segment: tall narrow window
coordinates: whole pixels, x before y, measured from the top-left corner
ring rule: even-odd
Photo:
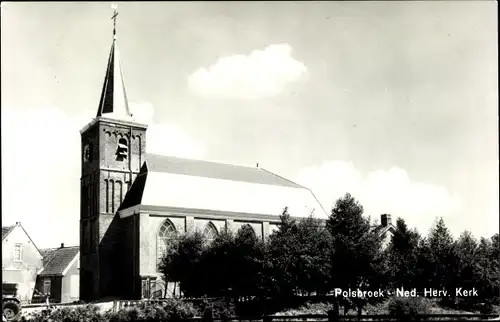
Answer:
[[[88,221],[89,231],[89,239],[88,241],[90,253],[93,253],[94,251],[94,228],[93,219],[92,219]]]
[[[114,180],[110,180],[111,190],[111,211],[114,215],[115,211],[115,184]]]
[[[86,220],[82,220],[82,239],[83,247],[82,252],[84,253],[88,253],[88,247],[89,249],[88,242],[88,221]]]
[[[120,180],[116,180],[118,181],[115,181],[114,196],[114,203],[113,208],[114,208],[113,212],[117,211],[121,203],[122,199],[122,187],[123,185],[121,181]]]
[[[84,201],[84,197],[85,193],[84,186],[81,186],[81,190],[80,203],[81,214],[82,213],[84,217],[88,215],[84,213],[85,208]]]
[[[218,233],[216,228],[212,222],[209,222],[206,226],[203,232],[203,236],[204,235],[208,244],[212,243],[216,237],[217,237]]]
[[[16,244],[14,250],[14,261],[18,262],[22,262],[23,258],[22,249],[22,245],[20,244]]]
[[[120,180],[118,185],[119,191],[119,203],[118,207],[120,206],[122,201],[123,201],[123,184]]]
[[[109,184],[108,179],[105,179],[105,182],[106,196],[105,200],[106,204],[106,213],[109,213]]]
[[[169,247],[176,238],[177,234],[175,227],[171,221],[167,219],[162,224],[158,232],[157,239],[157,266],[161,261],[161,259]]]
[[[92,181],[89,186],[89,206],[90,214],[94,214],[93,210],[94,196],[94,187]]]
[[[94,213],[99,213],[100,211],[100,206],[98,196],[99,198],[99,184],[96,180],[96,182],[94,182]]]

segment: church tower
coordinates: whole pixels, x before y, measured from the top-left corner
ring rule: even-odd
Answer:
[[[117,211],[126,193],[140,170],[141,166],[145,160],[146,125],[135,122],[129,109],[116,37],[116,19],[117,15],[116,8],[112,18],[114,23],[113,38],[101,95],[96,117],[80,131],[82,144],[81,155],[80,240],[80,299],[86,301],[100,299],[104,297],[117,295],[116,285],[112,285],[113,275],[117,273],[112,262],[115,254],[120,251],[120,231],[112,227],[119,227]]]

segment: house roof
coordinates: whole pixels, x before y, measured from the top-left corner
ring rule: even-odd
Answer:
[[[41,249],[40,251],[42,255],[43,259],[43,267],[45,267],[48,263],[54,254],[56,253],[57,249],[58,248],[51,248],[47,249]]]
[[[21,224],[20,222],[16,222],[16,224],[11,226],[2,227],[2,241],[13,231],[15,227],[19,226],[26,235],[38,252],[41,254],[40,250],[38,248],[29,235]]]
[[[17,225],[14,225],[10,226],[2,227],[2,240],[7,237],[7,236],[16,226]]]
[[[396,227],[394,225],[390,224],[386,225],[388,226],[383,226],[381,225],[376,227],[375,230],[379,235],[379,236],[383,236],[384,235],[389,231],[392,233],[394,233],[396,231]]]
[[[253,168],[206,161],[183,159],[179,158],[147,154],[145,162],[140,173],[125,197],[120,210],[139,205],[174,207],[188,209],[202,209],[279,216],[286,206],[293,217],[307,217],[312,213],[315,217],[322,218],[329,217],[310,190],[293,182],[261,168]]]
[[[53,275],[63,275],[64,272],[73,261],[79,253],[79,249],[78,245],[73,247],[65,247],[59,248],[45,249],[41,250],[44,257],[43,260],[44,266],[42,271],[38,274],[42,276]]]

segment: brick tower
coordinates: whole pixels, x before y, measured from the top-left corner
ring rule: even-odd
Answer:
[[[120,230],[111,228],[120,226],[112,222],[119,222],[117,211],[126,193],[139,171],[144,161],[147,125],[136,123],[129,110],[116,38],[116,18],[117,14],[116,9],[113,18],[113,39],[101,96],[96,117],[80,131],[82,141],[81,160],[80,243],[81,257],[80,268],[80,300],[89,301],[120,295],[117,267],[113,262],[118,253],[124,254],[120,246]]]

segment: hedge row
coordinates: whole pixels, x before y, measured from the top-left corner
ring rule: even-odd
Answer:
[[[116,312],[108,311],[102,313],[98,307],[90,304],[81,306],[75,308],[65,307],[49,311],[38,312],[23,316],[22,320],[27,320],[35,322],[78,322],[82,321],[95,322],[119,322],[144,320],[178,322],[192,318],[199,315],[198,310],[190,303],[174,299],[170,299],[162,302],[153,304],[143,303],[133,307],[123,308]]]

